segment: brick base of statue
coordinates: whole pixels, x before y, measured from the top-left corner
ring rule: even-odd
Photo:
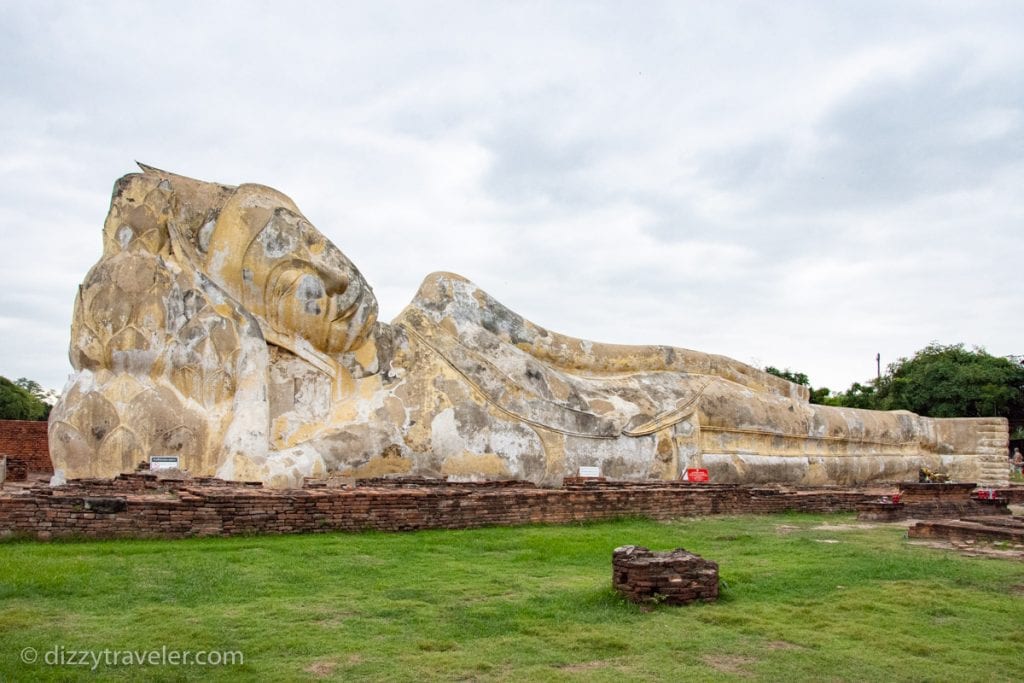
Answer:
[[[717,600],[719,588],[718,564],[680,548],[667,552],[656,552],[640,546],[624,546],[613,550],[613,587],[631,601],[641,603],[648,602],[683,605],[699,601],[709,602]]]
[[[908,538],[974,543],[979,541],[1008,543],[1019,548],[1024,546],[1024,518],[1015,516],[976,516],[952,520],[940,520],[919,522],[908,529]]]
[[[892,522],[908,519],[928,519],[961,517],[967,515],[980,515],[985,516],[1010,514],[1008,507],[1013,493],[1005,489],[989,489],[987,498],[982,496],[977,484],[969,482],[937,483],[903,482],[898,485],[899,491],[898,495],[864,503],[858,506],[858,520],[865,521]]]

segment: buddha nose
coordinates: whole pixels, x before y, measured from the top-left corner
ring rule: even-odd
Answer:
[[[362,293],[363,289],[361,278],[356,277],[343,284],[340,290],[333,294],[332,301],[334,308],[333,320],[349,318],[356,308]]]

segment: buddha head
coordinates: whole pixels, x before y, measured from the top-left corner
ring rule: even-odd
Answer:
[[[377,303],[372,290],[354,264],[304,217],[291,199],[272,188],[251,183],[231,188],[166,174],[176,199],[171,237],[195,267],[249,311],[259,322],[266,340],[303,356],[326,356],[338,361],[341,356],[355,352],[372,339],[377,327]],[[195,185],[219,187],[221,192],[198,191]],[[196,201],[216,196],[216,202]]]

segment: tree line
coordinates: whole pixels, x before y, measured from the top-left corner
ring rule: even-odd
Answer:
[[[945,345],[932,343],[909,358],[900,358],[889,366],[881,377],[864,383],[854,382],[847,390],[834,393],[827,387],[813,388],[806,374],[767,366],[764,371],[810,388],[811,402],[817,404],[879,410],[908,410],[928,417],[1005,417],[1018,427],[1024,420],[1024,364],[1019,357],[995,357],[979,346],[968,350],[963,344]]]

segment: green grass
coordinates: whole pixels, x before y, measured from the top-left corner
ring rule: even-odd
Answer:
[[[317,678],[392,680],[767,680],[1020,680],[1024,644],[1024,564],[1008,560],[972,558],[905,544],[903,528],[893,527],[828,529],[822,525],[854,525],[852,516],[785,515],[684,520],[666,524],[634,520],[596,524],[388,534],[343,534],[165,541],[0,543],[0,680],[63,680],[95,677],[86,666],[23,665],[18,653],[30,646],[42,655],[60,645],[69,650],[218,650],[243,652],[245,665],[227,667],[99,666],[103,679],[223,679],[300,680]],[[610,588],[611,549],[627,542],[664,550],[680,546],[719,562],[723,588],[719,603],[681,608],[658,606],[649,611],[621,600]]]

